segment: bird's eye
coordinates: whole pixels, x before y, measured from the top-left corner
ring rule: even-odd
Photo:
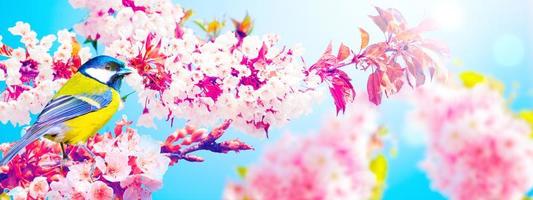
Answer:
[[[116,71],[118,66],[114,63],[108,63],[107,65],[106,63],[105,69],[111,71]]]

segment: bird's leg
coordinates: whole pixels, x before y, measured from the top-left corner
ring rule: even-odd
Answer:
[[[62,141],[60,144],[62,152],[62,156],[63,160],[68,160],[68,156],[65,151],[64,144]]]
[[[60,163],[61,171],[65,165],[66,167],[66,161],[68,160],[68,156],[65,151],[64,144],[65,143],[61,142],[60,145],[62,152],[62,158]]]
[[[95,171],[96,159],[96,155],[89,149],[88,148],[86,145],[80,145],[80,147],[86,151],[88,153],[89,153],[91,157],[94,161],[91,166],[90,172],[90,176],[91,180],[93,179],[94,171]]]

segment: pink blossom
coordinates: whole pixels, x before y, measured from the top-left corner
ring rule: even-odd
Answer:
[[[433,75],[438,69],[438,56],[432,57],[424,52],[430,51],[437,55],[445,51],[435,43],[422,39],[420,34],[427,29],[425,23],[410,29],[397,10],[377,8],[378,15],[370,17],[386,35],[385,41],[369,45],[369,34],[362,30],[362,44],[358,53],[342,44],[335,56],[330,45],[322,57],[310,67],[302,60],[302,50],[300,46],[289,47],[279,43],[279,36],[273,34],[251,35],[252,25],[249,15],[239,22],[234,20],[235,30],[224,32],[221,26],[208,31],[206,39],[183,24],[191,14],[169,0],[115,0],[111,1],[69,0],[73,7],[87,9],[88,17],[74,27],[75,33],[65,30],[39,38],[28,23],[18,22],[8,32],[20,37],[21,47],[12,47],[0,42],[0,80],[6,83],[6,89],[0,92],[0,122],[16,124],[30,124],[31,114],[37,114],[56,92],[78,69],[91,56],[89,46],[82,45],[76,38],[82,35],[92,47],[127,63],[136,70],[125,80],[135,91],[142,106],[141,115],[135,124],[155,127],[154,120],[186,119],[191,124],[169,135],[163,143],[141,137],[126,118],[119,122],[111,133],[93,136],[85,145],[97,156],[93,158],[81,148],[73,146],[65,148],[72,161],[62,167],[59,145],[46,140],[38,140],[29,145],[6,166],[0,167],[0,189],[21,189],[16,197],[48,198],[84,199],[101,195],[109,197],[110,188],[116,198],[149,198],[151,193],[161,187],[162,179],[169,166],[181,160],[200,162],[205,159],[193,154],[203,150],[218,153],[238,152],[254,148],[238,139],[220,140],[230,125],[248,133],[268,133],[270,128],[280,126],[310,112],[323,93],[321,84],[327,84],[338,112],[343,111],[356,95],[351,79],[341,68],[353,64],[360,70],[372,69],[367,88],[370,100],[376,104],[380,103],[382,94],[389,95],[399,91],[404,82],[417,86],[427,81],[424,72]],[[265,160],[273,160],[272,167],[293,164],[288,170],[301,171],[289,180],[284,180],[287,172],[256,172],[249,181],[267,189],[264,195],[285,196],[284,187],[291,187],[310,198],[337,197],[366,197],[373,178],[366,167],[369,156],[365,138],[346,134],[324,134],[339,127],[331,128],[327,128],[320,135],[320,139],[304,138],[301,145],[294,139],[286,139],[301,151],[311,152],[307,157],[287,150],[287,158],[276,158],[276,153],[268,153]],[[373,133],[377,127],[367,127],[366,118],[371,112],[353,119],[353,123],[368,128],[360,132]],[[349,154],[356,143],[362,143],[365,148],[356,150],[357,156]],[[195,129],[198,125],[215,127],[210,131]],[[8,144],[0,146],[2,151],[9,149]],[[329,187],[320,187],[319,182],[326,183]],[[280,143],[280,149],[289,148]],[[224,122],[216,127],[214,122]],[[89,174],[94,165],[94,174]],[[321,162],[330,158],[332,162]],[[52,45],[56,51],[50,52]]]
[[[142,200],[147,199],[151,199],[151,193],[156,190],[157,190],[162,186],[162,182],[157,180],[152,179],[148,177],[141,175],[133,175],[128,177],[124,180],[120,182],[121,187],[126,188],[123,198],[126,199],[140,199]]]
[[[101,200],[109,200],[113,199],[114,194],[112,188],[108,186],[104,183],[100,181],[95,181],[97,182],[92,183],[88,193],[88,199]]]
[[[131,170],[131,166],[125,164],[126,162],[127,164],[129,159],[127,154],[116,150],[112,150],[112,151],[107,153],[105,157],[105,168],[101,169],[103,173],[103,177],[107,180],[113,182],[118,182],[124,180],[130,174]]]
[[[67,146],[66,150],[70,159],[67,163],[62,163],[60,154],[61,150],[59,144],[46,140],[38,140],[30,144],[6,166],[0,167],[0,189],[10,189],[9,195],[17,199],[25,199],[29,194],[31,198],[68,199],[112,199],[116,197],[125,199],[138,198],[144,199],[151,198],[152,193],[162,187],[162,180],[169,166],[180,160],[199,162],[204,159],[191,154],[203,150],[219,153],[225,153],[232,151],[249,150],[251,147],[237,140],[233,140],[218,142],[230,124],[230,120],[209,132],[204,129],[197,129],[191,126],[179,130],[169,136],[163,144],[146,136],[140,136],[135,129],[129,126],[133,123],[124,116],[114,127],[115,137],[111,133],[97,134],[87,142],[87,148],[97,155],[94,159],[84,150],[75,146]],[[5,143],[0,145],[0,151],[7,152],[12,145]],[[186,141],[182,141],[186,137]]]
[[[47,195],[47,198],[52,199],[68,199],[71,197],[75,197],[77,192],[77,188],[73,184],[73,182],[68,179],[62,177],[55,181],[51,182],[50,185],[50,190]],[[85,197],[84,194],[83,197]]]
[[[49,189],[49,185],[47,181],[47,179],[48,178],[40,176],[42,177],[37,177],[30,183],[29,188],[29,195],[33,198],[43,198],[48,191]]]
[[[427,173],[434,188],[452,199],[521,199],[533,186],[533,172],[529,169],[533,168],[533,141],[529,137],[531,131],[527,124],[508,110],[505,100],[501,94],[484,84],[479,85],[471,89],[465,88],[461,86],[440,84],[434,87],[421,90],[414,98],[415,109],[411,114],[411,120],[420,121],[427,134],[428,140],[427,154],[421,166]]]
[[[376,179],[369,167],[369,163],[374,153],[370,147],[372,142],[371,137],[377,133],[378,129],[376,121],[376,111],[374,106],[367,104],[352,105],[358,108],[358,112],[347,112],[343,119],[330,118],[318,133],[310,136],[295,136],[287,135],[275,144],[271,146],[263,156],[261,162],[251,166],[246,174],[242,183],[228,183],[224,193],[223,199],[360,199],[370,199],[372,189],[376,186]]]
[[[67,179],[68,179],[74,182],[86,181],[90,181],[92,177],[90,177],[91,164],[89,163],[83,163],[79,164],[73,165],[69,167],[69,172],[67,175]]]

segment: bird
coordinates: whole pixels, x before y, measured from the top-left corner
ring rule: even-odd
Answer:
[[[83,147],[94,158],[94,154],[88,150],[84,143],[106,124],[117,111],[121,102],[119,92],[123,78],[134,71],[128,67],[123,62],[113,57],[104,55],[100,55],[90,59],[79,67],[78,71],[63,85],[46,105],[38,116],[35,122],[30,126],[22,137],[4,156],[0,162],[0,166],[7,165],[25,146],[42,137],[58,143],[60,143],[64,160],[68,158],[64,149],[64,145],[74,145]]]

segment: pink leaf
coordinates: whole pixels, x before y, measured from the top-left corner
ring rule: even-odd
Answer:
[[[425,75],[423,71],[423,67],[418,60],[414,59],[412,59],[412,62],[410,62],[406,60],[406,62],[408,66],[407,68],[409,73],[415,78],[416,84],[417,87],[425,83]]]
[[[392,84],[394,84],[396,91],[399,91],[403,85],[403,81],[402,78],[404,75],[404,69],[399,66],[391,67],[387,68],[386,74]]]
[[[183,37],[184,33],[184,31],[179,23],[176,23],[176,26],[174,31],[175,35],[176,38],[181,39]]]
[[[139,11],[146,12],[146,8],[141,6],[136,6],[134,0],[122,0],[122,2],[123,6],[128,7],[130,7],[135,13],[135,11]]]
[[[328,55],[332,54],[332,43],[330,42],[327,47],[324,53],[323,52],[323,57],[324,55]]]
[[[260,49],[258,53],[258,55],[257,59],[261,59],[264,60],[266,55],[268,52],[268,48],[265,43],[263,43],[261,48]]]
[[[385,51],[387,46],[387,44],[383,42],[374,44],[368,46],[364,52],[364,55],[367,57],[373,58],[377,58],[381,57],[385,55]]]
[[[385,32],[387,27],[387,22],[383,20],[380,16],[369,16],[373,21],[380,29],[383,32]]]
[[[337,57],[337,61],[339,62],[345,60],[350,54],[350,48],[349,48],[345,45],[341,43],[341,45],[340,45]]]
[[[356,94],[354,89],[350,81],[352,81],[351,80],[346,73],[340,70],[335,70],[334,74],[330,76],[331,80],[330,92],[334,100],[335,105],[337,114],[341,111],[345,111],[346,106],[346,102],[348,101],[352,102],[354,99]]]
[[[381,102],[382,93],[381,90],[381,83],[383,72],[376,70],[376,71],[369,75],[367,85],[367,92],[369,96],[369,100],[375,104],[375,105],[379,105]]]
[[[312,70],[326,70],[330,67],[336,64],[337,64],[337,57],[333,55],[332,54],[332,47],[331,42],[326,49],[326,51],[324,52],[319,60],[309,68],[310,72]],[[323,79],[322,74],[318,73],[320,74]]]

